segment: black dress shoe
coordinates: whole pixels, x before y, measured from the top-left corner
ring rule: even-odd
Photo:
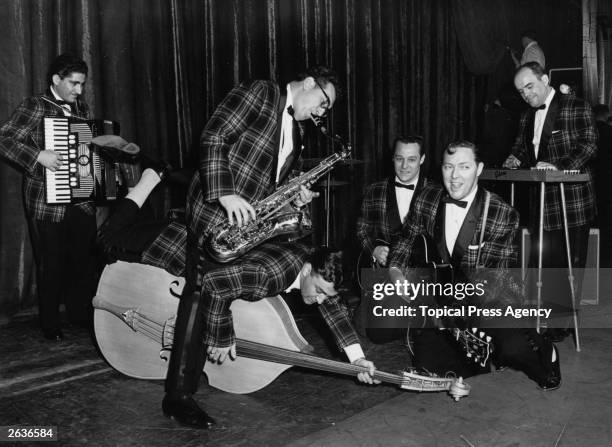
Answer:
[[[163,182],[165,180],[168,178],[170,172],[174,171],[173,170],[172,166],[168,163],[164,161],[159,161],[149,158],[148,156],[142,155],[140,158],[143,172],[146,169],[151,169],[155,171]]]
[[[556,328],[552,328],[546,330],[543,335],[548,338],[554,343],[560,343],[571,334],[571,330],[567,329]]]
[[[190,395],[173,396],[166,393],[162,403],[162,409],[165,416],[176,421],[181,425],[193,428],[202,429],[207,429],[216,423],[204,410],[202,410]]]
[[[538,384],[541,389],[547,391],[559,388],[561,384],[560,361],[559,353],[556,347],[551,343],[552,349],[542,349],[541,354],[546,357],[542,358],[542,363],[546,364],[548,372],[546,376],[542,380],[538,381]],[[554,363],[552,360],[552,352],[554,351],[556,357]]]
[[[45,339],[53,341],[59,342],[63,340],[64,336],[61,330],[59,329],[43,329],[43,335]]]

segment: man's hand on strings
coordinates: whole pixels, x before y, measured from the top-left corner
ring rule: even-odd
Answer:
[[[372,253],[373,258],[377,261],[376,262],[382,266],[386,266],[389,251],[389,247],[387,246],[380,245],[375,247]]]
[[[513,155],[509,155],[502,165],[505,168],[511,169],[515,169],[519,168],[520,164],[521,164],[519,159]]]
[[[229,356],[231,360],[236,360],[236,347],[235,343],[230,346],[225,348],[208,346],[207,350],[208,360],[214,363],[222,364],[226,359]]]
[[[365,359],[366,358],[361,358],[356,360],[351,364],[358,366],[369,369],[367,371],[358,373],[357,377],[360,382],[368,384],[381,384],[380,380],[374,379],[373,377],[376,369],[374,363]]]

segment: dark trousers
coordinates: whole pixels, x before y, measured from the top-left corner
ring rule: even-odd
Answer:
[[[206,255],[201,254],[198,245],[196,236],[188,231],[187,244],[186,275],[186,283],[180,300],[176,318],[172,352],[165,384],[165,392],[172,395],[193,395],[197,390],[199,382],[206,359],[206,347],[203,343],[204,331],[204,317],[203,312],[207,297],[202,294],[198,282],[198,274],[219,266],[219,264],[209,260]]]
[[[491,329],[484,330],[493,339],[493,352],[492,359],[497,366],[507,366],[522,371],[529,377],[539,383],[544,381],[551,371],[552,343],[533,329]],[[484,368],[468,357],[458,342],[453,338],[450,331],[435,329],[411,329],[410,334],[414,353],[413,366],[444,377],[449,373],[453,373],[457,376],[466,377],[489,372],[491,367],[487,364]]]
[[[102,225],[100,229],[100,241],[108,262],[114,262],[118,260],[130,262],[140,262],[142,254],[154,241],[168,224],[168,220],[155,221],[151,210],[146,206],[141,209],[134,201],[124,198],[117,204],[109,217]]]
[[[543,231],[543,255],[542,259],[543,271],[543,279],[542,296],[543,300],[553,311],[557,315],[566,313],[572,309],[570,287],[568,278],[566,244],[563,230]],[[576,299],[579,303],[583,274],[587,255],[589,235],[589,224],[568,229],[571,252],[572,266],[574,270]],[[538,267],[537,230],[533,237],[533,241],[530,257],[530,268]]]
[[[92,315],[91,301],[95,293],[96,281],[96,248],[95,244],[96,230],[95,216],[88,215],[75,206],[68,206],[63,222],[51,222],[35,220],[29,221],[33,249],[37,267],[37,281],[39,301],[39,311],[42,329],[59,329],[60,325],[59,304],[64,301],[68,321],[78,323],[87,323]]]

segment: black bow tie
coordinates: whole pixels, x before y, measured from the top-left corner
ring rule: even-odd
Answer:
[[[415,185],[413,184],[409,184],[409,185],[397,182],[395,182],[395,187],[405,188],[406,189],[413,190],[415,189]]]
[[[291,105],[286,108],[288,109],[286,109],[290,116],[291,115],[293,118],[294,114],[294,110],[292,106]]]
[[[442,198],[442,202],[449,204],[453,204],[462,208],[466,208],[468,203],[467,201],[463,200],[456,200],[449,196],[446,196]]]
[[[546,104],[542,104],[541,106],[534,108],[537,110],[545,110],[546,108]]]

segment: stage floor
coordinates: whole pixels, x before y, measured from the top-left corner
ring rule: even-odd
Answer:
[[[207,387],[203,378],[196,398],[218,422],[209,432],[181,428],[162,415],[163,382],[138,380],[123,376],[108,366],[98,352],[88,332],[80,328],[67,328],[65,342],[53,343],[42,340],[35,315],[25,315],[0,328],[0,352],[4,361],[0,367],[0,425],[41,425],[58,427],[59,445],[146,446],[241,446],[245,445],[292,446],[324,445],[333,446],[612,446],[612,329],[584,329],[581,333],[582,352],[576,353],[571,337],[559,344],[563,382],[560,390],[543,392],[523,374],[509,369],[467,379],[472,388],[470,396],[456,403],[444,393],[428,394],[402,391],[390,385],[363,386],[352,378],[292,368],[267,387],[250,395],[233,395]],[[401,340],[383,345],[364,343],[367,355],[383,370],[394,371],[404,368],[409,361]],[[317,313],[298,317],[298,326],[321,356],[343,358],[324,343]],[[600,299],[600,305],[592,307],[602,327],[612,321],[612,305]]]

